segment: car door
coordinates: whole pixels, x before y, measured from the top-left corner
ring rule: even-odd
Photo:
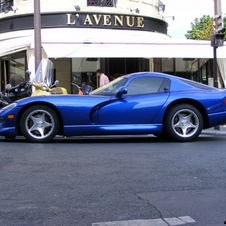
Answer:
[[[128,93],[121,98],[114,97],[108,104],[103,106],[98,109],[97,116],[97,120],[99,124],[150,124],[155,116],[156,116],[168,98],[169,94],[169,89],[170,83],[169,79],[158,77],[147,76],[133,79],[127,86]]]

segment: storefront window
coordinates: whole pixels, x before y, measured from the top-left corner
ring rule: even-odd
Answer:
[[[175,61],[175,75],[179,77],[187,78],[188,79],[192,79],[193,81],[193,75],[196,73],[197,69],[197,59],[195,58],[176,58]]]
[[[212,72],[210,71],[212,71],[210,66],[211,64],[209,59],[206,59],[203,58],[199,59],[199,65],[198,63],[199,67],[198,72],[199,77],[198,81],[205,84],[208,84],[208,78],[209,80],[212,76]]]
[[[176,75],[180,77],[183,77],[188,79],[193,80],[198,82],[207,84],[207,66],[206,68],[207,59],[191,58],[179,58],[177,59],[176,60]]]
[[[114,5],[114,1],[116,0],[87,0],[87,6],[96,6],[109,7],[113,7]]]
[[[78,89],[76,85],[76,84],[80,86],[84,83],[87,84],[92,84],[93,89],[97,88],[97,84],[96,71],[99,67],[100,68],[100,59],[96,58],[73,58],[72,61],[72,66],[71,83],[72,81],[71,93],[78,93]],[[101,68],[102,69],[104,70],[104,68]]]
[[[171,74],[173,75],[175,74],[175,70],[174,66],[175,68],[174,60],[176,59],[170,58],[163,58],[162,61],[162,72],[165,73]]]
[[[199,58],[154,58],[153,62],[154,64],[154,71],[157,72],[161,72],[169,74],[188,79],[196,81],[204,84],[208,84],[211,83],[212,79],[211,73],[212,75],[211,63],[209,59]]]
[[[26,64],[25,59],[25,53],[17,53],[19,54],[14,54],[9,58],[10,72],[10,76],[16,75],[21,76],[25,79]]]
[[[153,62],[152,71],[158,72],[162,72],[162,59],[160,58],[153,58]]]
[[[11,77],[12,79],[13,75],[15,79],[17,76],[18,78],[22,78],[25,80],[27,80],[26,73],[25,73],[27,69],[26,60],[26,53],[24,52],[19,52],[21,53],[17,53],[5,56],[1,58],[1,74],[0,72],[1,78],[1,90],[4,90],[6,84],[9,83]]]

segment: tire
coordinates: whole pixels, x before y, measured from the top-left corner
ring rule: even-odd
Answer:
[[[59,130],[59,120],[57,115],[54,110],[53,110],[49,107],[41,105],[36,105],[27,109],[23,114],[21,118],[20,126],[21,130],[22,133],[27,140],[31,142],[37,142],[41,143],[48,142],[52,141],[58,132]]]
[[[186,142],[194,140],[199,136],[203,128],[203,119],[201,114],[199,110],[193,106],[188,104],[183,104],[175,106],[168,112],[165,122],[165,125],[166,131],[170,139],[174,141],[181,141]]]

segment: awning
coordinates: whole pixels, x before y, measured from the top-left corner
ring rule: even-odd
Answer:
[[[189,40],[183,39],[174,39],[162,34],[142,31],[114,30],[93,29],[53,29],[43,30],[42,35],[42,45],[48,57],[59,58],[63,58],[67,57],[72,58],[115,58],[119,57],[134,58],[213,58],[213,48],[210,44],[210,41]],[[217,58],[226,58],[226,46],[217,48]]]
[[[7,39],[1,40],[0,41],[0,57],[14,53],[19,52],[25,50],[26,50],[30,47],[31,43],[31,37],[29,36],[24,36],[20,37],[11,37]]]
[[[55,43],[49,42],[43,42],[43,47],[45,51],[49,57],[60,58],[68,57],[73,58],[79,57],[80,58],[115,58],[119,57],[132,58],[213,58],[213,51],[211,47],[207,44],[192,44],[186,43],[182,44],[176,43],[138,43],[140,42],[129,43],[117,42],[113,43],[107,42],[103,43],[95,42],[88,43],[76,42],[71,42],[67,43],[59,42]],[[219,58],[226,58],[226,49],[224,46],[224,52],[221,51],[218,55]]]
[[[53,58],[213,58],[213,47],[211,47],[210,41],[191,40],[170,38],[169,36],[162,34],[152,32],[142,31],[121,30],[107,29],[83,28],[53,28],[49,29],[42,29],[41,37],[42,41],[42,46],[48,57]],[[12,53],[28,49],[34,49],[34,30],[28,30],[26,31],[11,32],[1,35],[0,40],[0,57]],[[224,46],[217,49],[217,58],[226,58],[226,43]]]

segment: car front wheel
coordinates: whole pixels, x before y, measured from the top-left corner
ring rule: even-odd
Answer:
[[[203,121],[202,116],[199,110],[193,106],[188,104],[182,104],[174,107],[168,112],[165,123],[166,130],[168,135],[172,140],[177,141],[191,141],[197,138],[200,134],[202,130],[203,126]]]
[[[29,108],[24,112],[21,118],[20,126],[22,133],[28,141],[35,142],[50,142],[56,135],[59,129],[59,121],[57,115],[54,110],[47,106],[40,105],[36,105]]]

